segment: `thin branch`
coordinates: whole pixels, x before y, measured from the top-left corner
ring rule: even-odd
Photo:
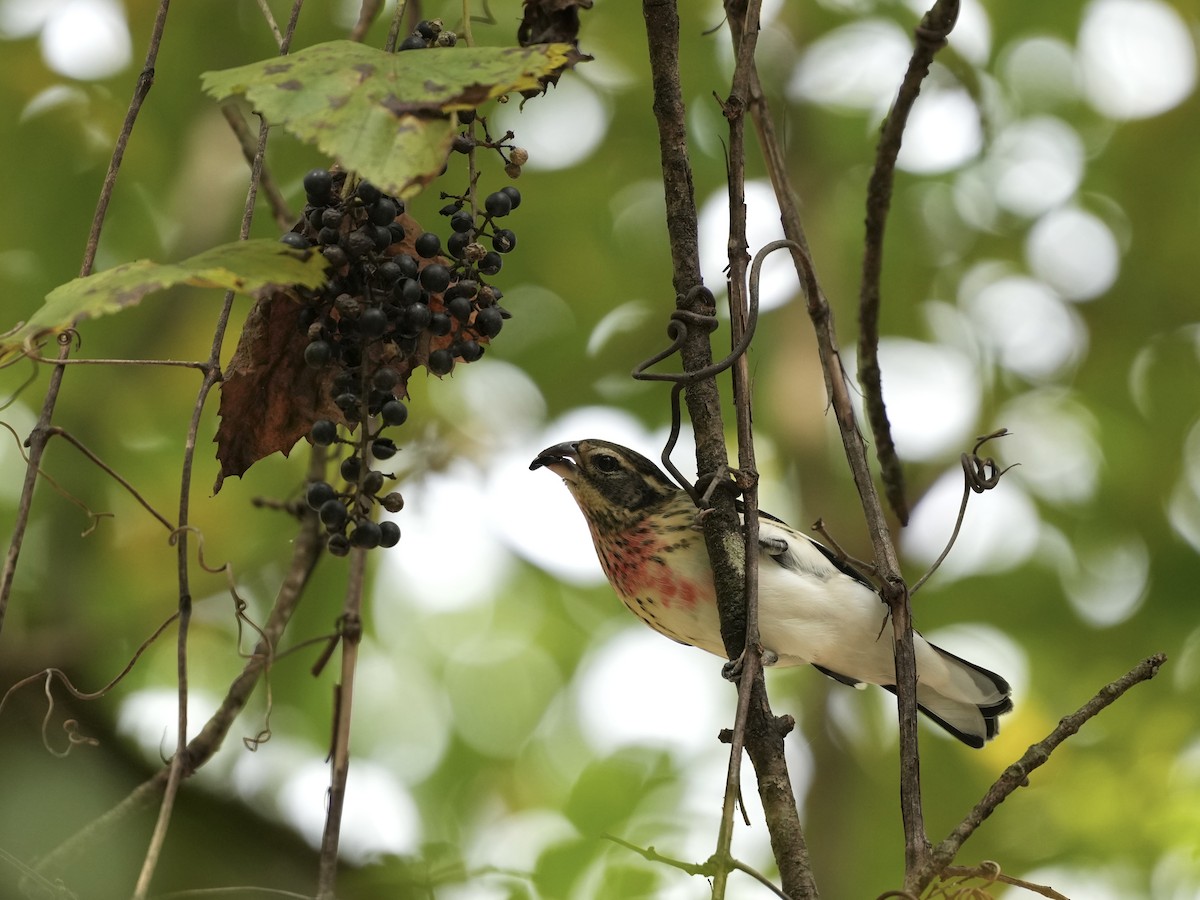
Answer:
[[[263,15],[275,39],[277,47],[282,48],[284,40],[283,36],[268,4],[268,0],[257,0],[260,11]]]
[[[0,632],[2,630],[18,562],[28,524],[41,461],[49,435],[48,431],[66,370],[66,366],[56,365],[51,374],[39,418],[27,442],[30,452],[13,530],[0,579]],[[153,83],[155,66],[170,0],[160,0],[143,68],[139,76],[105,176],[91,226],[80,269],[80,278],[91,274],[103,225],[127,144],[142,105]],[[71,344],[67,341],[59,344],[59,360],[64,360],[69,355]]]
[[[1126,674],[1102,688],[1086,703],[1075,712],[1063,718],[1049,735],[1041,741],[1030,746],[1020,759],[1005,769],[973,809],[932,852],[921,868],[906,879],[906,889],[920,893],[937,877],[955,857],[963,844],[1009,795],[1020,787],[1028,784],[1029,775],[1048,761],[1052,752],[1086,723],[1118,699],[1132,687],[1156,676],[1167,659],[1165,654],[1159,653],[1143,660]]]
[[[290,210],[286,201],[270,174],[264,162],[261,172],[260,186],[265,195],[277,227],[283,232],[291,231],[296,219],[295,214]],[[257,138],[250,130],[244,119],[238,106],[233,103],[223,103],[220,108],[239,143],[244,157],[252,168],[258,151]]]
[[[407,10],[407,0],[397,0],[396,6],[386,39],[384,48],[386,52],[394,52],[396,48]]]
[[[179,624],[177,666],[178,692],[176,752],[171,761],[159,813],[133,894],[133,900],[145,900],[164,845],[177,793],[184,776],[187,741],[187,714],[188,680],[187,646],[192,602],[190,589],[188,528],[192,477],[199,424],[207,397],[221,377],[220,356],[233,306],[234,292],[228,291],[215,324],[209,357],[209,367],[198,391],[186,437],[180,483],[178,524],[177,559]],[[239,236],[244,241],[250,234],[269,130],[264,120],[260,125],[258,148],[254,158]],[[303,1],[295,0],[280,49],[280,55],[287,55]]]
[[[957,19],[960,0],[937,0],[916,29],[916,45],[897,97],[882,127],[874,165],[867,191],[864,250],[859,309],[860,326],[858,379],[864,393],[865,408],[875,439],[876,453],[889,503],[902,524],[907,524],[909,513],[904,487],[903,471],[895,449],[883,395],[878,353],[884,233],[891,198],[896,163],[909,114],[938,49],[943,46]]]
[[[606,839],[636,853],[649,862],[660,863],[680,870],[692,876],[715,877],[723,869],[727,867],[745,873],[770,890],[774,895],[782,900],[790,900],[789,895],[782,890],[761,873],[739,860],[731,858],[726,862],[719,862],[715,856],[702,864],[692,863],[665,856],[657,852],[653,847],[643,848],[614,835],[605,834]]]
[[[363,41],[367,32],[383,6],[383,0],[362,0],[358,19],[349,34],[348,39],[355,42]]]
[[[942,873],[942,878],[957,878],[961,884],[974,880],[983,880],[986,886],[996,883],[1007,884],[1055,900],[1069,900],[1071,899],[1049,887],[1004,874],[996,862],[986,861],[975,867],[949,866]]]
[[[354,683],[358,660],[358,649],[362,635],[361,607],[363,594],[367,551],[357,547],[351,554],[347,582],[346,597],[341,622],[341,679],[335,690],[335,718],[331,757],[331,782],[328,796],[326,820],[320,851],[317,900],[335,900],[338,850],[350,759],[349,745]]]

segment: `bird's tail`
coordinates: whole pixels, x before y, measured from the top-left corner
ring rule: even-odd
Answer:
[[[1006,680],[997,674],[931,644],[916,634],[918,670],[917,702],[924,714],[957,738],[972,747],[979,748],[998,733],[1000,716],[1012,710],[1011,689]]]

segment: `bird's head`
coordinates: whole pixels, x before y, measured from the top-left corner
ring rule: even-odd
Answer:
[[[635,451],[613,443],[596,439],[587,439],[558,444],[543,451],[530,465],[531,471],[544,466],[562,477],[589,522],[601,531],[620,530],[639,520],[679,494],[680,490],[653,462]]]

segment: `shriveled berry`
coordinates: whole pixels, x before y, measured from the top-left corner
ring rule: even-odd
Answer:
[[[381,534],[379,546],[383,548],[391,548],[398,544],[401,535],[399,526],[395,523],[390,521],[386,521],[379,524]]]
[[[322,253],[329,264],[335,268],[340,268],[344,266],[348,263],[348,256],[345,250],[340,246],[336,244],[331,244],[322,248]]]
[[[385,424],[392,426],[399,426],[404,424],[408,417],[408,408],[402,401],[396,400],[391,400],[383,405],[380,411],[380,415]]]
[[[502,188],[498,191],[504,194],[510,199],[510,210],[516,210],[521,204],[521,192],[514,186],[508,185]],[[520,162],[518,165],[522,165]]]
[[[422,269],[420,275],[420,282],[422,286],[432,293],[442,293],[449,285],[451,276],[449,270],[443,265],[433,262]]]
[[[511,163],[517,166],[523,166],[528,162],[529,156],[528,152],[523,148],[519,147],[515,147],[511,150],[509,159]],[[514,210],[519,203],[519,200],[513,204]]]
[[[462,154],[467,154],[475,147],[476,141],[470,135],[463,133],[455,135],[452,141],[451,148],[453,151]]]
[[[306,491],[306,502],[309,507],[314,510],[320,510],[323,505],[328,501],[336,499],[337,494],[333,486],[326,482],[322,481],[318,481],[310,484]]]
[[[479,334],[489,338],[493,338],[500,333],[503,326],[503,316],[496,307],[485,307],[477,313],[474,323],[475,327]]]
[[[495,233],[492,240],[492,246],[495,251],[501,253],[507,253],[516,247],[517,239],[515,233],[509,229],[498,229]]]
[[[436,256],[440,252],[441,246],[440,238],[434,232],[424,232],[414,241],[414,246],[418,254],[422,257],[427,259]]]
[[[336,533],[330,535],[327,541],[327,548],[331,555],[338,557],[342,557],[347,556],[351,548],[349,540],[344,534]]]
[[[309,343],[306,347],[304,353],[305,362],[310,367],[315,368],[319,368],[327,364],[332,357],[332,346],[329,342],[322,340],[316,340]]]
[[[332,175],[327,169],[320,168],[309,171],[304,177],[303,182],[304,189],[309,198],[319,203],[329,197],[332,187]]]
[[[414,32],[426,40],[433,40],[442,29],[442,25],[440,20],[423,20],[418,22]]]
[[[497,191],[487,196],[484,203],[485,209],[490,216],[495,217],[502,217],[508,215],[512,208],[512,203],[510,197],[505,193],[501,191]]]
[[[376,248],[373,225],[369,231],[365,228],[357,229],[349,234],[346,241],[346,248],[351,256],[362,256],[373,252]]]
[[[280,242],[291,248],[303,250],[308,249],[311,245],[309,239],[297,232],[288,232],[280,237]]]
[[[397,452],[397,448],[393,440],[389,438],[376,438],[371,445],[371,451],[373,456],[378,460],[387,460],[394,456]]]
[[[357,412],[360,404],[360,399],[357,394],[350,392],[345,392],[337,395],[334,399],[335,405],[344,412],[348,414],[353,414]]]
[[[399,513],[404,507],[404,499],[401,493],[397,492],[392,492],[382,498],[381,503],[382,507],[387,511],[393,513]]]
[[[320,220],[321,227],[326,227],[335,228],[339,227],[343,219],[343,212],[339,209],[335,207],[330,207],[323,210]]]
[[[454,363],[454,357],[448,349],[443,348],[430,352],[427,362],[428,370],[435,375],[442,376],[448,374],[453,369]]]
[[[335,497],[324,502],[319,509],[319,516],[322,522],[327,528],[335,530],[340,529],[345,523],[348,517],[346,508],[343,502]]]
[[[322,446],[329,446],[337,439],[337,426],[331,420],[321,419],[314,422],[310,430],[310,438],[315,445]]]

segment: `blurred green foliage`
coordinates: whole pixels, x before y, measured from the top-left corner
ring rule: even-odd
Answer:
[[[1200,103],[1194,90],[1164,113],[1117,122],[1088,102],[1077,67],[1060,82],[1011,62],[1030,39],[1053,38],[1070,51],[1098,4],[968,5],[987,26],[979,53],[951,48],[931,75],[930,94],[971,84],[990,143],[941,172],[898,172],[884,268],[883,332],[966,356],[977,402],[957,443],[906,465],[914,502],[958,465],[958,452],[1035,400],[1053,399],[1040,425],[990,447],[1033,512],[1027,550],[995,565],[934,579],[916,598],[916,620],[926,632],[963,622],[988,627],[1012,668],[1018,703],[996,742],[976,754],[922,731],[927,821],[935,841],[954,825],[1008,762],[1135,661],[1160,649],[1171,657],[1162,674],[1092,722],[976,833],[958,862],[997,859],[1006,872],[1103,897],[1194,897],[1200,890],[1200,622],[1194,601],[1200,531],[1200,338],[1194,241],[1200,169],[1194,134]],[[417,537],[451,551],[433,600],[389,562],[374,560],[352,770],[384,778],[374,801],[347,811],[386,853],[349,857],[343,897],[705,897],[707,885],[604,841],[607,832],[674,857],[703,861],[713,849],[725,763],[714,731],[631,739],[619,713],[600,730],[581,704],[598,696],[588,679],[615,638],[638,627],[602,585],[559,580],[509,552],[511,529],[584,532],[577,519],[539,523],[495,503],[496,459],[580,407],[616,405],[650,433],[669,421],[665,389],[629,381],[628,370],[664,345],[671,287],[642,19],[630,5],[607,0],[584,14],[580,46],[596,60],[563,78],[585,82],[606,123],[597,147],[567,168],[542,168],[535,150],[519,184],[525,201],[512,219],[522,242],[498,278],[514,316],[484,361],[441,382],[413,379],[400,557]],[[175,557],[162,526],[64,442],[50,450],[0,644],[0,688],[55,665],[86,691],[106,683],[177,604]],[[200,73],[265,59],[275,50],[255,4],[173,4],[150,96],[134,131],[101,241],[98,269],[145,257],[175,261],[234,238],[245,194],[246,164],[217,106],[200,91]],[[53,288],[76,277],[95,201],[155,14],[152,0],[124,0],[136,60],[103,81],[72,81],[45,63],[36,33],[2,40],[0,164],[11,222],[0,261],[7,324],[28,318]],[[262,728],[267,705],[261,688],[219,756],[183,791],[156,891],[247,884],[311,893],[316,869],[311,830],[296,833],[298,801],[318,820],[325,800],[318,771],[328,743],[332,671],[311,678],[312,646],[279,660],[271,673],[273,738],[252,755],[238,739]],[[56,691],[48,741],[61,749],[65,717],[101,742],[60,760],[41,749],[41,688],[15,694],[0,717],[0,848],[29,864],[115,804],[170,754],[175,649],[168,636],[105,698],[83,703]],[[805,670],[772,677],[776,709],[797,715],[794,771],[818,882],[827,897],[871,897],[900,883],[902,852],[891,701],[846,690]],[[815,260],[847,348],[854,346],[864,193],[880,113],[800,98],[789,87],[797,61],[819,40],[868,17],[910,32],[918,19],[906,3],[776,4],[760,41],[761,73],[787,146]],[[1082,147],[1078,183],[1048,209],[1081,208],[1104,223],[1120,248],[1116,278],[1095,300],[1059,303],[1074,351],[1051,329],[1028,336],[1022,350],[1063,353],[1064,363],[1034,373],[1012,364],[1001,338],[1029,325],[1021,306],[982,309],[967,286],[984,264],[1029,277],[1034,215],[971,200],[994,190],[1006,128],[1052,114]],[[751,355],[768,507],[804,523],[820,516],[848,550],[863,556],[870,546],[830,421],[807,316],[796,301],[766,313]],[[178,502],[180,460],[198,378],[185,370],[93,366],[69,371],[54,419],[135,484],[170,519]],[[190,500],[206,563],[229,562],[251,617],[264,618],[291,551],[292,521],[250,500],[298,497],[307,453],[266,460],[210,497],[217,462],[202,445]],[[182,288],[81,328],[84,357],[203,359],[220,295]],[[682,57],[698,202],[724,190],[723,125],[713,95],[728,91],[728,36],[717,3],[683,3]],[[242,665],[225,575],[193,569],[192,719],[203,721]],[[52,876],[89,899],[128,896],[154,819],[149,807],[101,833]],[[681,649],[662,641],[663,669],[642,661],[606,709],[715,710],[730,723],[733,693],[709,658],[702,678],[672,681]],[[0,415],[17,433],[0,444],[0,522],[9,534],[23,470],[18,444],[33,426],[47,370]],[[285,648],[329,633],[341,607],[344,565],[325,558],[289,630]],[[294,209],[303,205],[302,173],[328,161],[277,129],[267,163]],[[352,4],[309,3],[300,19],[297,48],[345,36],[357,11]],[[549,145],[571,148],[583,132],[554,93],[502,111],[518,136],[541,103],[552,109]],[[473,26],[481,45],[511,46],[520,12],[515,0],[492,0],[493,22]],[[752,866],[771,871],[761,819],[734,844]],[[439,518],[422,518],[423,486],[449,474],[468,490],[437,497]],[[436,185],[410,207],[427,224],[441,204]],[[63,494],[113,516],[84,537],[89,521]],[[492,578],[482,599],[463,600],[473,571]],[[0,373],[6,396],[30,374],[22,363]],[[421,12],[457,22],[460,4],[426,3]],[[18,871],[0,862],[0,894],[16,896]],[[253,236],[278,236],[261,199]],[[1197,25],[1195,6],[1179,4],[1189,47]],[[213,401],[201,418],[201,445],[216,429]],[[973,499],[972,516],[986,524],[991,496]],[[736,896],[766,896],[760,887],[738,880]],[[446,177],[456,192],[465,174],[457,159]],[[507,182],[497,165],[484,175],[492,190]],[[1081,439],[1063,444],[1056,426],[1070,425]],[[381,46],[386,16],[366,38]]]

